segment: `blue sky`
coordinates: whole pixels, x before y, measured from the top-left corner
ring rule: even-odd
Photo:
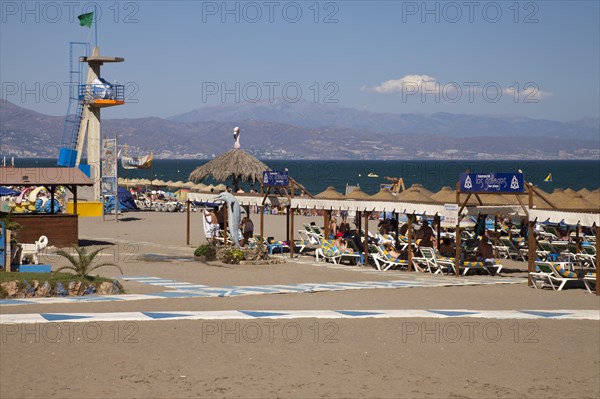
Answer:
[[[0,28],[0,79],[2,83],[2,98],[39,112],[60,115],[66,112],[69,49],[68,42],[94,40],[94,30],[79,26],[74,17],[97,6],[102,14],[97,28],[101,54],[125,57],[126,63],[102,67],[105,79],[127,84],[129,104],[104,111],[105,118],[168,117],[207,105],[283,98],[287,101],[330,103],[377,112],[417,113],[512,114],[565,121],[600,116],[600,6],[598,1],[475,1],[471,2],[353,1],[265,1],[247,2],[177,1],[67,2],[2,1],[2,18]]]

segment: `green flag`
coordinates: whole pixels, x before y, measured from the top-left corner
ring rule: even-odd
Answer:
[[[88,12],[90,13],[83,14],[78,16],[80,26],[85,26],[91,28],[94,18],[94,12]]]

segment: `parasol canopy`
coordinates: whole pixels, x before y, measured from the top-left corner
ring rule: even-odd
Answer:
[[[254,183],[261,180],[264,171],[272,170],[265,164],[246,152],[240,149],[233,149],[206,163],[196,168],[189,176],[189,180],[198,183],[210,176],[218,182],[224,182],[230,179],[233,181],[234,192],[238,190],[240,182],[250,182]]]

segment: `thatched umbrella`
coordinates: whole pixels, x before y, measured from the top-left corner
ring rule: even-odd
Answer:
[[[199,192],[205,192],[207,190],[207,186],[205,184],[201,183],[200,183],[193,186],[192,189]],[[208,191],[210,191],[209,189]]]
[[[576,191],[569,187],[570,188],[565,189],[564,192],[564,193],[569,195],[572,196],[577,193]]]
[[[582,195],[585,198],[592,192],[586,188],[583,188],[577,192]]]
[[[160,187],[165,186],[166,184],[163,180],[157,179],[151,181],[151,185],[157,186]]]
[[[189,181],[184,183],[184,187],[192,189],[193,188],[196,186],[196,183]]]
[[[224,182],[232,178],[234,191],[239,189],[240,182],[250,182],[254,183],[261,180],[264,171],[272,170],[265,164],[246,152],[240,149],[234,149],[225,153],[201,166],[197,167],[189,176],[189,180],[193,181],[197,183],[205,179],[210,176],[219,182]]]
[[[399,201],[413,202],[422,203],[432,203],[437,202],[430,197],[434,194],[425,189],[421,185],[415,184],[413,186],[399,194],[397,197]]]
[[[584,196],[585,199],[594,204],[596,204],[597,207],[600,207],[600,189],[596,189],[588,194],[587,196]]]
[[[316,198],[323,199],[343,199],[344,195],[336,191],[336,189],[332,186],[328,186],[327,189],[320,193],[315,196]]]
[[[360,189],[360,187],[357,187],[344,197],[344,198],[349,199],[359,199],[357,200],[369,199],[370,197],[369,195]]]
[[[597,206],[590,202],[585,199],[579,194],[576,194],[567,199],[557,201],[555,204],[559,209],[569,209],[588,210],[595,209]]]
[[[419,190],[419,192],[425,195],[430,198],[434,193],[428,190],[420,184],[415,183],[409,188],[406,191],[413,189],[414,190]]]
[[[568,201],[572,198],[572,196],[564,192],[564,190],[557,188],[549,195],[549,199],[556,205],[560,203],[564,203]]]
[[[443,186],[438,192],[431,195],[430,198],[435,201],[441,203],[455,203],[456,199],[456,192],[452,188],[448,186]]]
[[[379,192],[371,196],[370,195],[370,199],[380,201],[398,201],[397,196],[394,195],[389,189],[383,188],[379,191]]]

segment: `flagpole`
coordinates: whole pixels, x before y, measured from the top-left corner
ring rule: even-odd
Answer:
[[[96,5],[94,5],[94,18],[95,36],[95,47],[97,47],[97,40],[98,36],[97,35],[97,29],[98,17]]]

